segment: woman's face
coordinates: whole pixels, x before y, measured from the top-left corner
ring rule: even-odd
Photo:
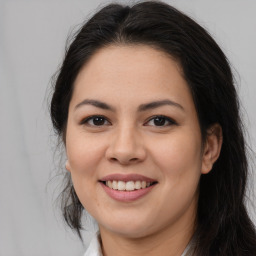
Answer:
[[[107,232],[133,238],[145,236],[167,230],[174,233],[189,228],[193,229],[195,220],[198,194],[197,189],[201,173],[211,170],[206,162],[196,110],[187,84],[182,75],[179,64],[162,52],[147,46],[113,46],[100,49],[86,64],[79,73],[74,85],[74,90],[69,109],[66,137],[66,149],[68,160],[66,167],[70,171],[75,190],[81,202],[85,208],[98,222],[101,232]]]

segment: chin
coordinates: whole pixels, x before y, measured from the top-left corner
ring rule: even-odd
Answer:
[[[138,222],[133,221],[133,223],[127,222],[125,221],[121,223],[117,223],[117,222],[106,225],[100,225],[99,223],[100,232],[101,230],[105,230],[108,232],[124,237],[134,239],[142,238],[150,235],[154,233],[155,232],[152,227],[152,225],[149,226],[149,222],[138,221]]]

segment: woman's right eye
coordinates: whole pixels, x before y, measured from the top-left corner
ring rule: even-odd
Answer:
[[[91,116],[86,118],[81,121],[81,124],[91,126],[99,126],[110,125],[110,122],[103,116]]]

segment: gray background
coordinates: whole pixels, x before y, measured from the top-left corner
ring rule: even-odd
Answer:
[[[99,5],[109,1],[73,1],[69,0],[29,1],[22,0],[6,1],[1,0],[0,5],[0,256],[46,256],[50,255],[75,256],[82,255],[87,245],[93,229],[93,224],[89,225],[88,232],[84,232],[85,240],[84,246],[70,230],[63,225],[58,208],[54,201],[58,194],[61,177],[48,181],[57,174],[58,160],[54,160],[55,140],[49,119],[47,101],[50,85],[50,79],[63,58],[66,39],[70,32],[87,17],[89,13],[99,9]],[[172,4],[196,19],[199,23],[208,29],[227,55],[233,65],[236,78],[239,85],[238,90],[243,103],[245,124],[248,132],[247,140],[254,151],[256,147],[256,129],[255,102],[256,88],[255,84],[256,52],[256,0],[177,0],[167,2]],[[249,204],[250,213],[256,223],[256,215],[251,204]],[[249,194],[251,201],[256,200]],[[254,155],[250,163],[253,164]]]

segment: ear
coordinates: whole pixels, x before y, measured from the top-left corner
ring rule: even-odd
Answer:
[[[65,164],[65,167],[67,171],[71,172],[71,170],[70,165],[68,159]]]
[[[206,174],[210,172],[214,164],[218,158],[220,154],[222,143],[223,142],[222,129],[220,125],[219,124],[215,124],[211,126],[211,127],[207,129],[207,134],[202,157],[202,167],[201,172],[202,174]]]

